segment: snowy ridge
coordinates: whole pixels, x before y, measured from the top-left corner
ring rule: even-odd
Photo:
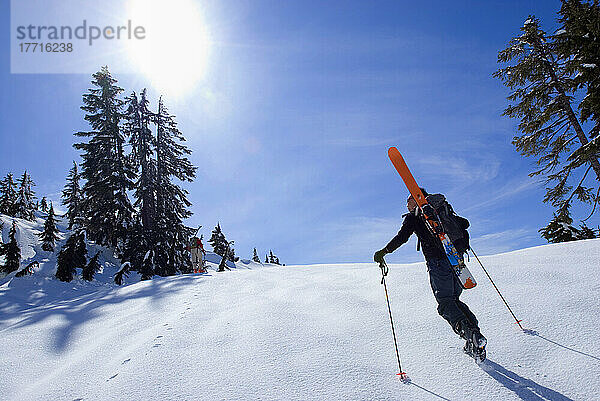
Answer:
[[[473,259],[469,265],[480,285],[461,296],[479,318],[482,331],[488,339],[488,362],[480,367],[462,353],[462,343],[436,311],[424,264],[391,265],[387,282],[403,368],[413,380],[409,385],[398,382],[396,360],[379,270],[374,264],[363,264],[248,267],[227,272],[157,278],[120,287],[105,284],[94,289],[48,279],[48,283],[64,289],[61,293],[48,289],[44,304],[30,303],[19,295],[20,291],[36,292],[35,276],[7,281],[0,288],[0,338],[5,349],[0,366],[0,393],[7,400],[73,399],[94,400],[182,400],[245,400],[252,399],[275,400],[589,400],[600,399],[598,335],[600,316],[600,240],[588,240],[530,248],[498,255],[480,257],[528,333],[522,333]]]
[[[29,221],[0,214],[0,220],[3,224],[3,229],[0,234],[4,243],[8,242],[10,229],[14,220],[17,225],[16,237],[21,253],[21,269],[33,262],[39,262],[39,267],[34,268],[34,275],[28,277],[32,285],[40,287],[38,293],[47,285],[69,288],[78,287],[82,289],[90,289],[103,285],[114,286],[114,275],[121,269],[121,262],[109,248],[97,245],[91,241],[87,241],[87,256],[88,260],[94,256],[96,252],[100,252],[99,261],[102,269],[94,277],[92,283],[80,279],[81,270],[78,270],[78,277],[68,284],[60,283],[49,284],[54,278],[58,253],[69,236],[68,223],[64,218],[55,217],[60,239],[56,243],[54,252],[44,251],[41,247],[42,243],[39,236],[43,229],[46,213],[36,212],[36,217],[34,221]],[[231,269],[257,268],[267,264],[262,264],[247,260],[240,259],[237,263],[227,261],[227,266]],[[212,252],[207,252],[207,270],[217,270],[222,257]],[[131,284],[140,281],[140,275],[135,272],[130,272],[128,277],[123,280],[123,284]],[[4,278],[0,278],[0,285],[10,282],[17,272],[13,272]],[[1,264],[4,258],[0,257]]]

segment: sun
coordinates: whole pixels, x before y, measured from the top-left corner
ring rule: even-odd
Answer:
[[[147,77],[158,92],[174,97],[181,97],[192,90],[206,75],[208,63],[210,44],[209,36],[197,2],[193,0],[129,0],[127,4],[127,15],[134,25],[144,27],[145,33],[145,39],[128,41],[128,54],[134,70],[143,74]]]

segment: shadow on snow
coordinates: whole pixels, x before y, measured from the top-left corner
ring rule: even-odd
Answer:
[[[545,337],[539,334],[537,331],[533,330],[525,329],[524,332],[526,334],[535,337],[537,337],[562,348],[587,357],[595,360],[600,362],[600,358],[598,357],[570,347],[559,343],[555,341]]]
[[[505,387],[512,391],[523,400],[528,401],[544,401],[548,400],[559,401],[574,401],[567,397],[556,391],[538,384],[532,380],[523,377],[488,359],[481,364],[481,366],[485,372]]]
[[[130,300],[147,298],[151,303],[158,303],[168,295],[172,295],[192,286],[205,282],[204,278],[198,281],[199,276],[181,280],[182,276],[175,276],[166,278],[157,278],[133,285],[117,288],[113,287],[97,289],[84,294],[74,293],[72,298],[66,300],[62,297],[54,297],[41,305],[31,306],[27,304],[16,306],[12,300],[3,300],[0,304],[0,315],[4,322],[21,318],[17,323],[7,325],[1,329],[0,333],[10,329],[31,326],[51,318],[61,317],[64,321],[54,332],[52,336],[54,343],[53,349],[59,353],[66,350],[75,331],[81,326],[107,313],[104,307],[125,302]],[[134,286],[141,286],[141,288],[131,288]],[[31,289],[32,293],[39,289]]]

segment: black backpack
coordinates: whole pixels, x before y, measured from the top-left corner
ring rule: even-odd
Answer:
[[[443,230],[447,235],[459,253],[463,253],[470,248],[469,243],[469,235],[467,230],[470,225],[469,221],[466,219],[457,215],[452,208],[452,207],[446,200],[444,195],[440,194],[431,194],[426,197],[427,202],[434,208],[438,219],[441,224]]]

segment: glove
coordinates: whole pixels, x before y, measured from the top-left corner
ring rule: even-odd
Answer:
[[[384,256],[389,253],[384,248],[375,252],[374,257],[374,261],[380,264],[384,263]]]

